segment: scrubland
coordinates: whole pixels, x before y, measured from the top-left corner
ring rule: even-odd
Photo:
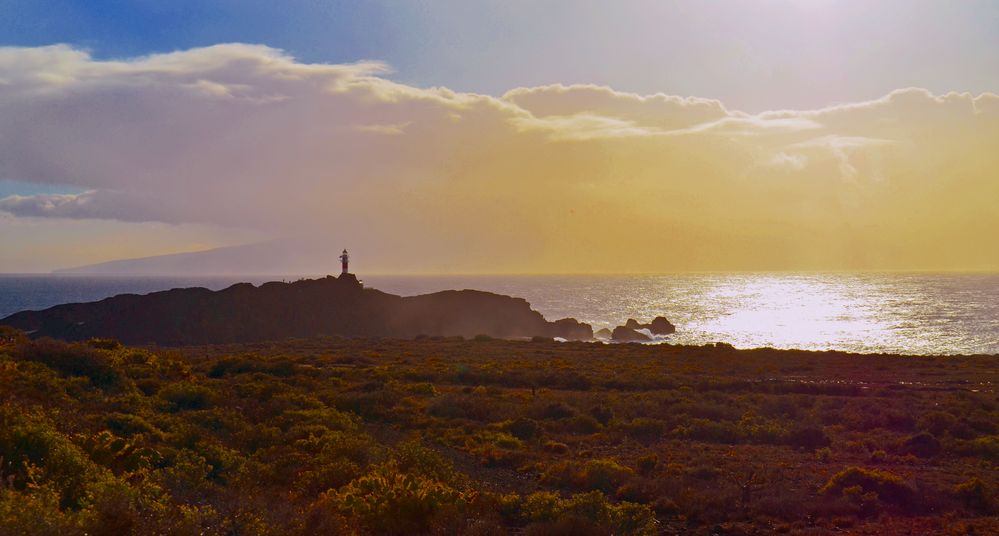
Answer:
[[[31,341],[9,330],[0,339],[0,534],[197,534],[220,535],[315,534],[885,534],[999,533],[999,395],[999,356],[918,357],[699,347],[517,341],[420,338],[409,340],[330,338],[180,349],[125,347],[109,339],[70,344],[52,340]]]

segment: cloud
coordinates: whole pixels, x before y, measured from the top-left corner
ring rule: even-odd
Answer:
[[[87,212],[95,192],[91,190],[81,194],[40,194],[28,196],[13,195],[0,199],[0,211],[5,211],[16,216],[39,217],[80,217]]]
[[[0,211],[23,218],[207,225],[251,231],[266,237],[312,236],[322,243],[363,244],[372,266],[388,271],[655,271],[704,269],[999,268],[999,250],[982,242],[983,233],[999,231],[999,216],[986,200],[999,198],[999,159],[993,146],[999,135],[999,97],[902,89],[875,100],[810,110],[781,110],[752,115],[730,110],[716,100],[660,94],[643,96],[592,85],[517,88],[497,97],[392,82],[388,67],[378,62],[332,65],[303,63],[278,50],[258,45],[226,44],[123,60],[97,60],[84,51],[66,46],[0,49],[0,178],[47,185],[46,190],[84,193],[10,196],[0,200]]]
[[[728,117],[729,113],[719,101],[692,97],[683,97],[661,94],[644,96],[631,93],[619,92],[605,86],[587,85],[558,85],[513,89],[501,97],[540,118],[551,116],[599,115],[618,120],[629,121],[637,126],[652,127],[665,131],[684,128]]]

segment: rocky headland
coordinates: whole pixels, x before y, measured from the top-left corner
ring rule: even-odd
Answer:
[[[219,291],[197,288],[176,289],[143,295],[123,294],[95,302],[58,305],[42,311],[23,311],[0,320],[0,324],[15,327],[37,337],[47,336],[71,341],[100,337],[113,338],[127,344],[181,345],[235,343],[334,335],[358,337],[473,336],[484,335],[499,338],[559,337],[570,340],[588,340],[593,338],[592,327],[573,319],[547,320],[524,299],[473,290],[455,290],[408,297],[399,296],[364,287],[353,274],[290,282],[270,282],[257,286],[247,283],[239,283]]]

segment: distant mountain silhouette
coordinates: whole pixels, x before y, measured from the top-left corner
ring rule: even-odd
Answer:
[[[418,335],[471,336],[482,334],[503,338],[542,336],[587,340],[592,338],[592,327],[570,318],[550,323],[524,299],[471,290],[447,291],[411,297],[402,297],[363,287],[353,274],[344,274],[337,278],[308,279],[291,283],[271,282],[257,286],[247,283],[240,283],[219,291],[198,288],[176,289],[143,295],[123,294],[96,302],[60,305],[41,311],[23,311],[4,318],[0,322],[25,331],[36,337],[47,336],[69,340],[108,337],[130,344],[182,345],[247,342],[327,335],[409,337]]]
[[[222,247],[208,250],[111,261],[102,263],[56,270],[55,273],[101,275],[162,275],[185,276],[195,275],[274,274],[303,273],[303,267],[324,267],[337,265],[336,252],[329,248],[318,248],[315,243],[302,240],[277,240],[236,246]]]

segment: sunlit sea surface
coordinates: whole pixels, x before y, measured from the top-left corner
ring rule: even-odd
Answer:
[[[748,273],[744,274],[699,274],[618,276],[362,276],[366,285],[391,293],[410,295],[449,289],[473,288],[522,297],[549,319],[573,317],[593,325],[595,329],[623,324],[630,317],[646,323],[659,314],[668,317],[678,328],[670,342],[699,344],[723,340],[739,348],[764,347],[920,354],[999,354],[999,274],[784,274]],[[66,302],[92,301],[124,292],[143,293],[178,287],[202,286],[217,290],[244,279],[256,284],[270,280],[295,280],[299,276],[171,278],[154,277],[30,276],[0,276],[0,317],[25,309],[40,309]]]

